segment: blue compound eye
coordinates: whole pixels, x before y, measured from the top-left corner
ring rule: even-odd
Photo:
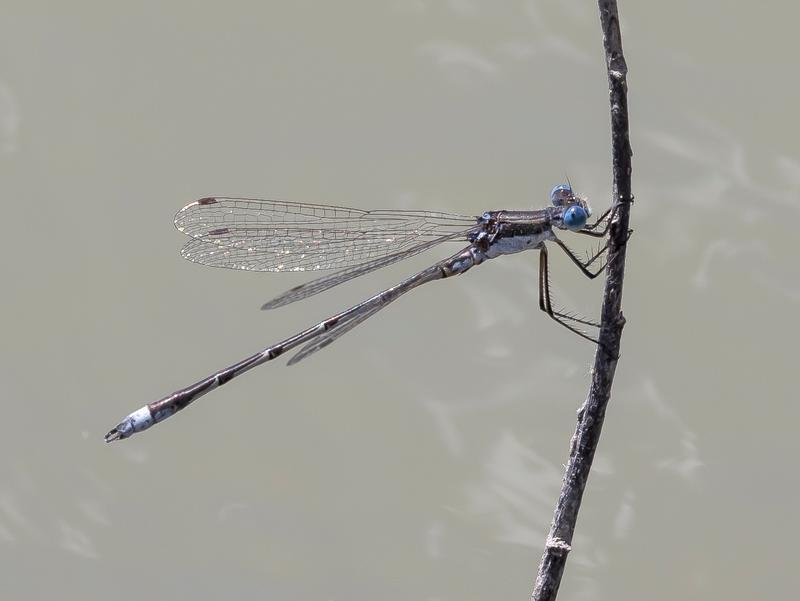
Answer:
[[[566,184],[558,184],[551,190],[550,197],[551,203],[556,206],[561,206],[574,197],[573,192],[570,185]]]
[[[563,215],[563,222],[565,227],[573,231],[581,230],[586,224],[588,217],[587,211],[582,206],[575,205],[566,209]]]

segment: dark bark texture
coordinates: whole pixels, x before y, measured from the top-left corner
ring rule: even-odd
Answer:
[[[571,441],[569,456],[560,494],[540,565],[532,596],[535,601],[555,600],[572,542],[579,508],[601,432],[619,355],[621,337],[625,320],[621,311],[626,248],[629,235],[629,215],[633,198],[631,188],[631,163],[632,153],[630,145],[627,100],[627,68],[622,49],[622,43],[616,2],[612,0],[598,0],[608,76],[611,112],[611,133],[613,160],[613,201],[617,206],[609,233],[608,261],[603,301],[599,339],[588,397],[579,411],[576,429]]]

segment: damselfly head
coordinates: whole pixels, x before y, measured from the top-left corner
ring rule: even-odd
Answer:
[[[561,206],[571,203],[575,197],[571,187],[569,184],[558,184],[551,190],[550,195],[551,203],[555,206]]]
[[[559,184],[552,189],[550,195],[550,200],[555,207],[564,208],[561,217],[561,222],[564,228],[574,231],[581,230],[585,225],[592,212],[585,198],[577,196],[573,191],[570,184]]]
[[[582,206],[582,204],[573,204],[564,210],[562,217],[563,226],[572,231],[579,231],[585,226],[591,211],[586,207]]]

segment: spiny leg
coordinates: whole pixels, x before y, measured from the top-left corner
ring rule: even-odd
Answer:
[[[605,211],[594,224],[587,225],[582,229],[575,232],[574,233],[586,235],[593,237],[600,238],[605,237],[608,232],[619,205],[615,205],[614,207]],[[594,231],[603,221],[605,221],[605,225],[602,231]],[[630,228],[627,233],[626,243],[634,231]]]
[[[615,204],[614,206],[607,209],[602,213],[594,223],[585,225],[584,228],[576,232],[577,233],[600,238],[606,235],[616,213],[618,206]],[[604,224],[602,231],[594,231],[602,224]]]
[[[581,231],[592,231],[596,229],[601,223],[606,222],[606,227],[604,229],[604,233],[607,228],[609,223],[613,217],[613,208],[608,208],[600,215],[594,223],[585,225]],[[608,223],[606,221],[608,218]]]
[[[595,322],[564,313],[560,311],[555,311],[552,306],[552,297],[549,282],[548,253],[546,246],[542,245],[540,249],[539,288],[539,303],[540,309],[546,313],[557,322],[571,331],[592,342],[597,343],[597,339],[593,338],[567,321],[567,320],[585,325],[599,328],[599,324]]]
[[[553,241],[560,247],[587,278],[592,279],[596,278],[607,267],[605,262],[594,272],[588,268],[600,257],[605,253],[608,247],[608,241],[604,244],[591,256],[584,262],[565,244],[558,238],[554,236]]]

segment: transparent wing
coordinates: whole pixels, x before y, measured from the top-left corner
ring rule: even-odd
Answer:
[[[293,365],[306,358],[312,354],[326,347],[340,337],[348,332],[386,306],[387,305],[378,305],[354,317],[345,323],[340,325],[306,344],[290,359],[287,365]]]
[[[399,251],[392,255],[384,256],[334,272],[292,288],[276,297],[263,305],[261,309],[271,309],[286,305],[319,293],[357,277],[406,259],[423,252],[435,246],[447,241],[465,238],[468,233],[475,228],[469,228],[466,230],[453,233],[420,243],[408,249]]]
[[[425,211],[381,210],[368,211],[342,207],[272,200],[215,197],[198,200],[181,209],[175,216],[175,227],[192,238],[182,249],[181,254],[188,260],[210,266],[256,271],[297,271],[338,269],[365,264],[378,259],[413,249],[430,241],[459,236],[476,224],[476,218],[462,215]]]

